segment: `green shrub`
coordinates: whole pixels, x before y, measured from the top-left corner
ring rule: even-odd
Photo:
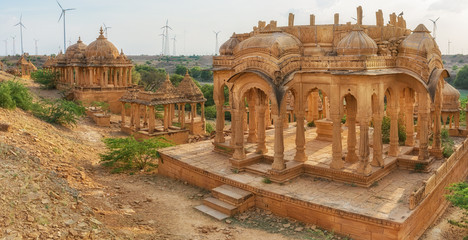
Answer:
[[[442,152],[443,156],[446,158],[450,157],[453,154],[454,150],[454,143],[452,139],[449,135],[449,133],[447,129],[443,129],[441,130]]]
[[[208,123],[206,123],[206,132],[210,134],[214,131],[215,131],[215,129],[213,125],[214,124]]]
[[[44,99],[37,103],[33,104],[33,114],[37,117],[47,122],[52,123],[63,125],[75,125],[79,118],[85,114],[85,108],[80,104],[62,99],[50,100]]]
[[[92,107],[95,107],[100,109],[105,112],[109,112],[109,107],[110,109],[109,103],[101,101],[93,101],[91,104]]]
[[[342,116],[344,117],[341,118],[341,123],[344,124],[346,123],[346,114]]]
[[[205,117],[208,119],[216,119],[216,115],[217,111],[216,110],[216,106],[214,105],[212,106],[205,107]]]
[[[20,83],[16,81],[8,80],[9,81],[0,82],[0,107],[8,109],[13,109],[18,107],[24,110],[30,110],[32,106],[32,97],[27,87]]]
[[[307,124],[308,127],[316,127],[315,122],[313,121],[309,122]]]
[[[463,210],[463,214],[460,221],[449,220],[449,224],[455,225],[459,227],[466,228],[468,227],[467,223],[468,223],[467,219],[466,219],[468,207],[468,184],[465,182],[457,182],[459,183],[454,183],[450,185],[447,189],[449,190],[450,194],[446,195],[445,196],[447,200],[451,202],[454,206],[461,208]],[[462,239],[468,239],[468,236],[466,236]]]
[[[389,117],[388,116],[384,116],[382,122],[382,141],[384,144],[388,144],[390,141],[390,131],[391,121]],[[398,120],[398,135],[399,143],[403,145],[406,140],[406,132],[405,127],[402,121],[403,120]]]
[[[34,81],[35,82],[40,84],[43,88],[48,89],[53,89],[56,87],[56,83],[59,77],[59,72],[46,70],[38,70],[36,71],[31,73],[31,77]]]
[[[124,169],[130,169],[134,168],[143,169],[148,165],[156,166],[158,165],[150,163],[155,159],[159,159],[158,149],[159,149],[171,146],[174,144],[162,137],[146,139],[142,141],[138,141],[131,137],[125,138],[107,138],[103,140],[108,150],[105,154],[100,154],[101,160],[107,166],[114,167],[113,172],[118,172]]]

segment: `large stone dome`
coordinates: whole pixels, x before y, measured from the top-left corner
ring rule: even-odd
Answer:
[[[229,40],[222,44],[219,50],[220,55],[232,55],[234,50],[234,49],[240,41],[239,40],[237,37],[236,38],[234,33],[233,35]]]
[[[360,28],[355,28],[350,32],[342,39],[339,42],[336,47],[337,54],[340,55],[377,55],[378,47],[375,41],[370,37]]]
[[[243,53],[254,52],[263,52],[274,56],[278,58],[288,54],[300,54],[301,42],[295,37],[287,33],[281,32],[271,32],[267,33],[260,33],[253,36],[245,40],[240,42],[234,49],[234,54]]]
[[[432,36],[431,36],[429,31],[423,24],[419,24],[413,31],[413,33],[406,37],[400,45],[399,49],[399,53],[404,54],[408,54],[419,55],[425,58],[428,52],[433,50],[436,46]]]
[[[79,37],[78,42],[68,47],[65,53],[65,58],[70,59],[76,59],[83,58],[84,56],[87,45],[82,42],[80,38]]]
[[[101,27],[99,36],[94,42],[90,43],[86,49],[85,54],[86,58],[90,58],[88,59],[95,58],[114,59],[118,57],[119,56],[119,52],[117,48],[109,41],[104,37],[102,27]]]
[[[445,112],[454,112],[459,111],[460,103],[459,99],[460,97],[460,92],[444,80],[444,87],[442,93],[443,97],[442,104],[442,111]]]

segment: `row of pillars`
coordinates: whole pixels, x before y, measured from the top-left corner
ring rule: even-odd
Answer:
[[[66,84],[72,85],[76,85],[80,87],[90,87],[94,86],[107,87],[110,85],[113,87],[125,87],[132,86],[132,79],[131,75],[132,67],[85,67],[87,68],[79,67],[65,67],[63,68],[53,68],[50,70],[59,72],[60,75],[59,82]]]

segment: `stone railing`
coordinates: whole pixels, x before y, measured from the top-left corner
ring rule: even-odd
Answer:
[[[468,139],[466,139],[447,160],[440,166],[430,178],[424,181],[423,185],[419,188],[412,192],[409,198],[409,205],[410,209],[413,209],[419,205],[423,201],[425,197],[429,195],[452,169],[455,164],[465,155],[468,149]]]

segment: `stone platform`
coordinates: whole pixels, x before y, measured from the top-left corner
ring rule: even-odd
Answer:
[[[435,169],[424,172],[395,168],[382,179],[374,183],[369,187],[361,187],[356,184],[334,181],[320,177],[315,177],[311,174],[300,176],[281,184],[273,183],[267,184],[264,177],[259,173],[244,171],[240,172],[233,170],[228,156],[213,151],[213,144],[210,140],[196,143],[167,148],[160,151],[163,161],[159,166],[159,173],[182,180],[207,189],[211,189],[226,184],[251,192],[255,195],[255,206],[263,209],[267,209],[280,216],[289,217],[349,236],[355,239],[416,239],[443,211],[447,205],[443,195],[448,184],[462,179],[467,175],[468,159],[466,155],[467,144],[465,140],[452,158],[450,168],[441,159],[432,164]],[[330,158],[331,143],[310,141],[313,137],[313,130],[305,133],[309,138],[306,148],[306,155],[310,157],[304,165],[325,167]],[[294,157],[292,128],[285,130],[285,159]],[[268,164],[250,165],[259,171],[268,171]],[[270,154],[274,153],[269,143],[272,133],[267,131],[267,144]],[[351,163],[344,171],[354,171]],[[423,192],[415,201],[415,192]],[[444,173],[439,169],[444,166]],[[431,181],[431,187],[426,185]],[[293,160],[288,163],[294,164]]]

